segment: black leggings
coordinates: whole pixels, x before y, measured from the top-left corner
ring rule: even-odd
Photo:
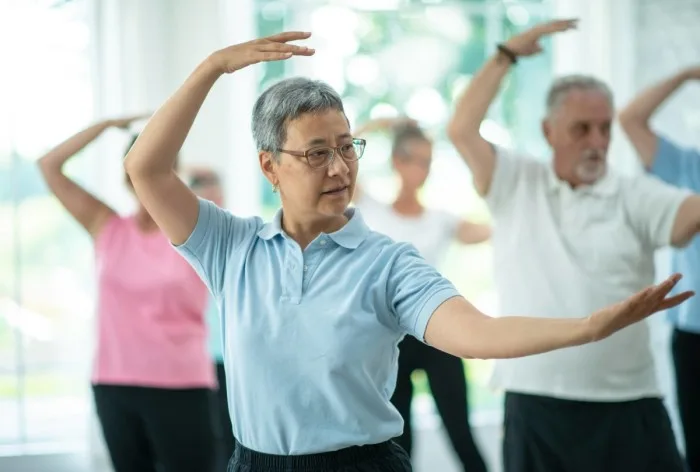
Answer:
[[[466,472],[486,472],[486,465],[475,443],[469,423],[467,388],[462,360],[426,345],[412,337],[408,336],[399,345],[400,350],[397,383],[395,391],[391,400],[404,419],[404,430],[402,435],[394,440],[410,454],[412,453],[411,404],[413,393],[411,375],[415,370],[422,369],[426,373],[435,403],[452,445]]]
[[[210,472],[214,471],[215,443],[211,420],[211,390],[206,388],[188,389],[172,389],[103,385],[94,385],[93,390],[97,413],[105,440],[115,472]]]
[[[700,370],[698,366],[700,362],[700,335],[675,329],[672,339],[672,350],[675,372],[677,403],[684,434],[686,461],[691,472],[700,472]]]
[[[217,464],[216,471],[222,471],[226,470],[229,460],[233,454],[235,444],[227,398],[227,388],[224,363],[216,363],[216,369],[219,388],[215,392],[215,405],[212,409],[213,415],[213,421],[218,440]]]

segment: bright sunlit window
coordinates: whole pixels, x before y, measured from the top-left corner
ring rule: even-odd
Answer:
[[[89,425],[88,368],[91,356],[89,341],[92,337],[92,249],[89,239],[48,192],[34,162],[41,154],[90,120],[93,111],[88,4],[84,0],[59,1],[17,0],[0,2],[0,56],[3,60],[3,69],[13,73],[0,75],[0,247],[0,419],[0,445],[31,444],[53,442],[85,442]],[[79,158],[73,166],[68,166],[68,173],[81,173]]]

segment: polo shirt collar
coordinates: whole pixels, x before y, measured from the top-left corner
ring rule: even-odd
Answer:
[[[369,228],[364,221],[359,211],[355,208],[348,208],[344,213],[348,218],[348,222],[336,232],[328,234],[328,237],[340,246],[349,249],[355,249],[366,239],[370,232]],[[263,226],[257,234],[261,238],[265,240],[270,240],[279,235],[284,235],[284,231],[282,227],[282,216],[283,210],[279,209],[276,213],[271,221]]]
[[[612,196],[618,191],[618,181],[611,171],[612,170],[608,167],[604,176],[593,184],[591,185],[585,185],[578,188],[582,192],[603,197]],[[560,179],[555,172],[553,166],[549,166],[548,171],[548,187],[550,191],[555,191],[564,188],[571,189],[568,183]]]

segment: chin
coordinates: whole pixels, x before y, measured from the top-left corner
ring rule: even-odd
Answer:
[[[604,163],[594,168],[581,168],[577,169],[576,175],[580,181],[584,184],[591,185],[595,183],[601,179],[606,175],[607,171],[607,167]]]
[[[321,213],[329,217],[335,217],[344,215],[344,214],[347,209],[349,205],[349,201],[345,201],[343,202],[339,202],[330,204],[326,204],[321,207],[320,212]]]

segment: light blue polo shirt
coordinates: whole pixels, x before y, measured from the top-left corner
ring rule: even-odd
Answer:
[[[662,137],[658,137],[657,152],[650,170],[655,176],[672,185],[689,189],[696,193],[700,193],[700,152],[692,149],[683,148]],[[676,291],[694,290],[698,291],[700,287],[700,237],[695,237],[687,247],[673,251],[672,259],[673,271],[682,273],[684,276],[675,288]],[[700,334],[700,298],[695,297],[682,304],[668,310],[668,317],[672,324],[681,330]]]
[[[200,198],[198,222],[189,239],[177,249],[193,265],[216,298],[221,311],[229,401],[235,438],[248,448],[269,454],[294,455],[331,451],[355,445],[376,444],[398,436],[403,432],[403,420],[390,402],[397,376],[398,342],[408,333],[422,340],[429,317],[445,300],[459,295],[454,286],[422,259],[412,245],[395,243],[387,237],[369,230],[357,209],[347,209],[348,223],[336,233],[319,235],[304,251],[281,228],[281,210],[268,225],[259,218],[239,218]]]
[[[210,296],[205,314],[208,331],[208,348],[211,358],[217,363],[223,362],[223,345],[221,325],[221,320],[219,316],[219,310],[216,299]]]

